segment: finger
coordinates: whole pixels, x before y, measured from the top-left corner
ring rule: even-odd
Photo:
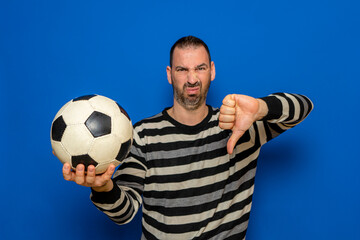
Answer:
[[[234,130],[231,136],[228,141],[227,146],[227,150],[229,154],[232,154],[237,142],[238,142],[238,141],[244,133],[245,131],[238,129],[239,130]]]
[[[233,115],[236,113],[236,109],[235,107],[225,106],[227,105],[222,105],[220,108],[220,114]]]
[[[235,115],[231,115],[221,114],[219,116],[219,120],[220,122],[229,123],[234,123],[235,121]]]
[[[106,182],[110,180],[114,172],[115,168],[116,167],[112,164],[110,164],[108,168],[104,174],[102,176],[104,182]]]
[[[222,129],[227,130],[231,130],[234,126],[234,124],[232,123],[219,123],[219,127]]]
[[[84,170],[85,168],[83,164],[78,164],[76,167],[75,178],[75,182],[80,185],[84,184],[85,182],[85,170]]]
[[[226,96],[223,100],[223,105],[231,107],[235,107],[235,103],[236,103],[234,99],[234,94],[230,94]]]
[[[73,181],[73,174],[75,173],[71,172],[71,168],[69,163],[65,163],[63,166],[62,172],[63,170],[63,176],[65,180],[69,181]]]
[[[95,171],[95,167],[92,165],[90,165],[89,167],[88,165],[86,177],[85,179],[87,184],[92,185],[95,181],[95,175],[96,177]]]
[[[105,172],[101,175],[99,177],[96,181],[95,184],[95,186],[102,187],[100,186],[104,186],[110,181],[115,169],[115,166],[112,164],[110,164],[106,171],[107,172]]]
[[[219,127],[222,129],[229,130],[233,129],[234,125],[234,123],[232,122],[228,123],[224,122],[219,122]]]

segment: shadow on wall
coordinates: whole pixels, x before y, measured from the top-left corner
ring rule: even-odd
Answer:
[[[310,154],[312,150],[309,142],[303,140],[297,136],[295,138],[292,133],[287,132],[272,140],[264,145],[261,150],[259,157],[258,164],[258,170],[257,177],[265,178],[276,175],[291,175],[293,174],[297,175],[309,166],[310,162]],[[288,130],[292,132],[292,129]],[[258,173],[261,172],[261,175]]]

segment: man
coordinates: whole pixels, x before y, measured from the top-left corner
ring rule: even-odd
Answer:
[[[124,224],[130,221],[143,204],[142,239],[245,239],[251,206],[257,160],[261,146],[281,133],[299,123],[308,115],[312,108],[312,102],[302,95],[278,93],[259,99],[237,94],[226,95],[220,110],[206,105],[206,96],[211,82],[215,77],[215,66],[211,59],[209,50],[205,43],[196,37],[189,36],[179,39],[170,50],[170,66],[166,68],[168,81],[173,86],[174,98],[173,106],[150,118],[144,119],[134,125],[134,141],[130,154],[111,179],[115,168],[111,165],[103,175],[95,176],[94,166],[89,166],[85,175],[83,165],[78,165],[74,173],[68,164],[64,164],[63,173],[65,179],[92,188],[91,199],[96,206],[118,224]]]

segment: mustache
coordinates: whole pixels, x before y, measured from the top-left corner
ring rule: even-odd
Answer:
[[[184,87],[191,87],[189,88],[193,87],[197,87],[202,85],[201,84],[198,80],[198,82],[192,84],[187,82],[187,83],[184,84]]]

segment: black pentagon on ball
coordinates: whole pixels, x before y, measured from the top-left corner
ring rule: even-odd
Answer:
[[[66,128],[66,124],[62,116],[60,116],[53,122],[51,130],[52,135],[52,139],[55,141],[61,141],[63,134]]]
[[[86,127],[88,128],[90,132],[94,137],[98,137],[106,135],[111,133],[111,117],[103,113],[96,111],[94,111],[85,122]]]
[[[74,167],[75,169],[78,164],[83,164],[85,167],[85,171],[87,170],[88,166],[92,165],[96,167],[99,164],[88,155],[86,154],[82,155],[76,156],[72,156],[71,161],[73,167]]]
[[[131,146],[131,139],[129,139],[129,140],[121,144],[121,147],[118,154],[116,158],[116,160],[121,161],[126,157],[128,153]]]
[[[78,97],[73,99],[73,102],[78,101],[84,100],[88,100],[98,95],[94,94],[91,94],[93,95],[86,95]]]
[[[116,103],[118,106],[121,112],[127,117],[129,121],[131,120],[129,116],[125,110],[117,103]]]

